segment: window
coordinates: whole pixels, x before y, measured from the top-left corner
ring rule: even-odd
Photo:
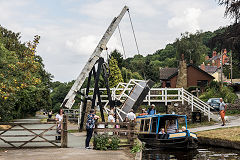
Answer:
[[[197,86],[202,87],[204,87],[208,85],[208,81],[206,80],[198,80],[197,82]]]
[[[145,119],[145,123],[144,130],[146,132],[148,132],[149,127],[150,119]]]
[[[158,119],[157,118],[153,118],[152,121],[152,127],[151,132],[156,133],[157,125],[157,121]]]
[[[166,86],[167,88],[171,87],[171,85],[170,81],[166,81]]]
[[[140,131],[143,131],[144,123],[144,119],[141,120]]]

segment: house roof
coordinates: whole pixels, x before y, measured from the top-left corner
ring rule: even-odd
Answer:
[[[170,76],[171,76],[175,73],[178,72],[178,68],[161,68],[160,71],[160,80],[168,80]]]
[[[221,54],[219,54],[209,59],[209,61],[216,60],[221,58]]]
[[[205,72],[206,72],[210,74],[215,73],[217,71],[218,67],[216,66],[207,66],[209,65],[205,66]]]
[[[160,80],[168,80],[174,77],[174,76],[178,75],[178,69],[177,68],[163,68],[163,69],[160,69]],[[191,66],[201,72],[205,74],[206,74],[212,78],[215,79],[213,76],[198,67],[192,64],[188,64],[187,67],[189,67]],[[171,70],[168,69],[172,69],[172,71],[174,71],[174,69],[175,69],[175,72],[170,72]],[[163,73],[162,73],[162,75],[161,75],[161,70],[162,70]],[[164,71],[163,69],[165,69]],[[165,76],[165,77],[164,77]],[[165,79],[164,79],[165,78]]]

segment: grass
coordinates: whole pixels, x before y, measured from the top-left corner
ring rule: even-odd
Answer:
[[[78,133],[80,131],[76,130],[68,130],[68,133]]]
[[[189,128],[187,129],[200,127],[205,126],[210,126],[215,124],[217,122],[213,121],[208,122],[210,121],[205,121],[200,123],[196,123],[188,122],[187,124],[187,128]],[[185,126],[185,123],[179,123],[179,128],[180,130],[182,126]]]
[[[227,110],[226,113],[227,116],[231,116],[238,115],[240,114],[240,110]]]
[[[240,127],[231,127],[227,128],[223,128],[211,130],[205,131],[197,132],[198,137],[203,137],[217,139],[227,140],[236,142],[240,142]]]

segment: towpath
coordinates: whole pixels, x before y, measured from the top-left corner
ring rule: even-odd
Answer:
[[[96,159],[101,160],[113,160],[111,159],[120,160],[129,160],[133,159],[132,155],[126,151],[122,150],[112,151],[105,151],[91,150],[93,149],[87,150],[84,147],[84,146],[86,134],[85,132],[80,132],[82,133],[69,133],[68,136],[68,147],[70,148],[34,148],[22,149],[0,149],[0,160],[24,160],[28,159],[39,160],[70,160],[68,159],[75,160]],[[31,122],[39,122],[41,118],[45,117],[41,115],[30,119],[22,119],[18,121]],[[70,123],[69,128],[70,129],[77,129],[77,126],[71,125]],[[3,142],[0,141],[0,148],[2,147],[1,146]]]
[[[220,121],[217,123],[213,125],[209,126],[205,126],[189,129],[191,132],[197,132],[201,131],[210,130],[221,128],[225,128],[230,127],[240,126],[240,116],[228,116],[229,120],[227,121],[225,126],[221,126],[222,123]]]

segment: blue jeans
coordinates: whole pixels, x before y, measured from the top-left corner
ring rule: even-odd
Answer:
[[[89,147],[89,144],[92,136],[93,130],[93,128],[86,129],[87,131],[87,135],[85,143],[85,147]]]

